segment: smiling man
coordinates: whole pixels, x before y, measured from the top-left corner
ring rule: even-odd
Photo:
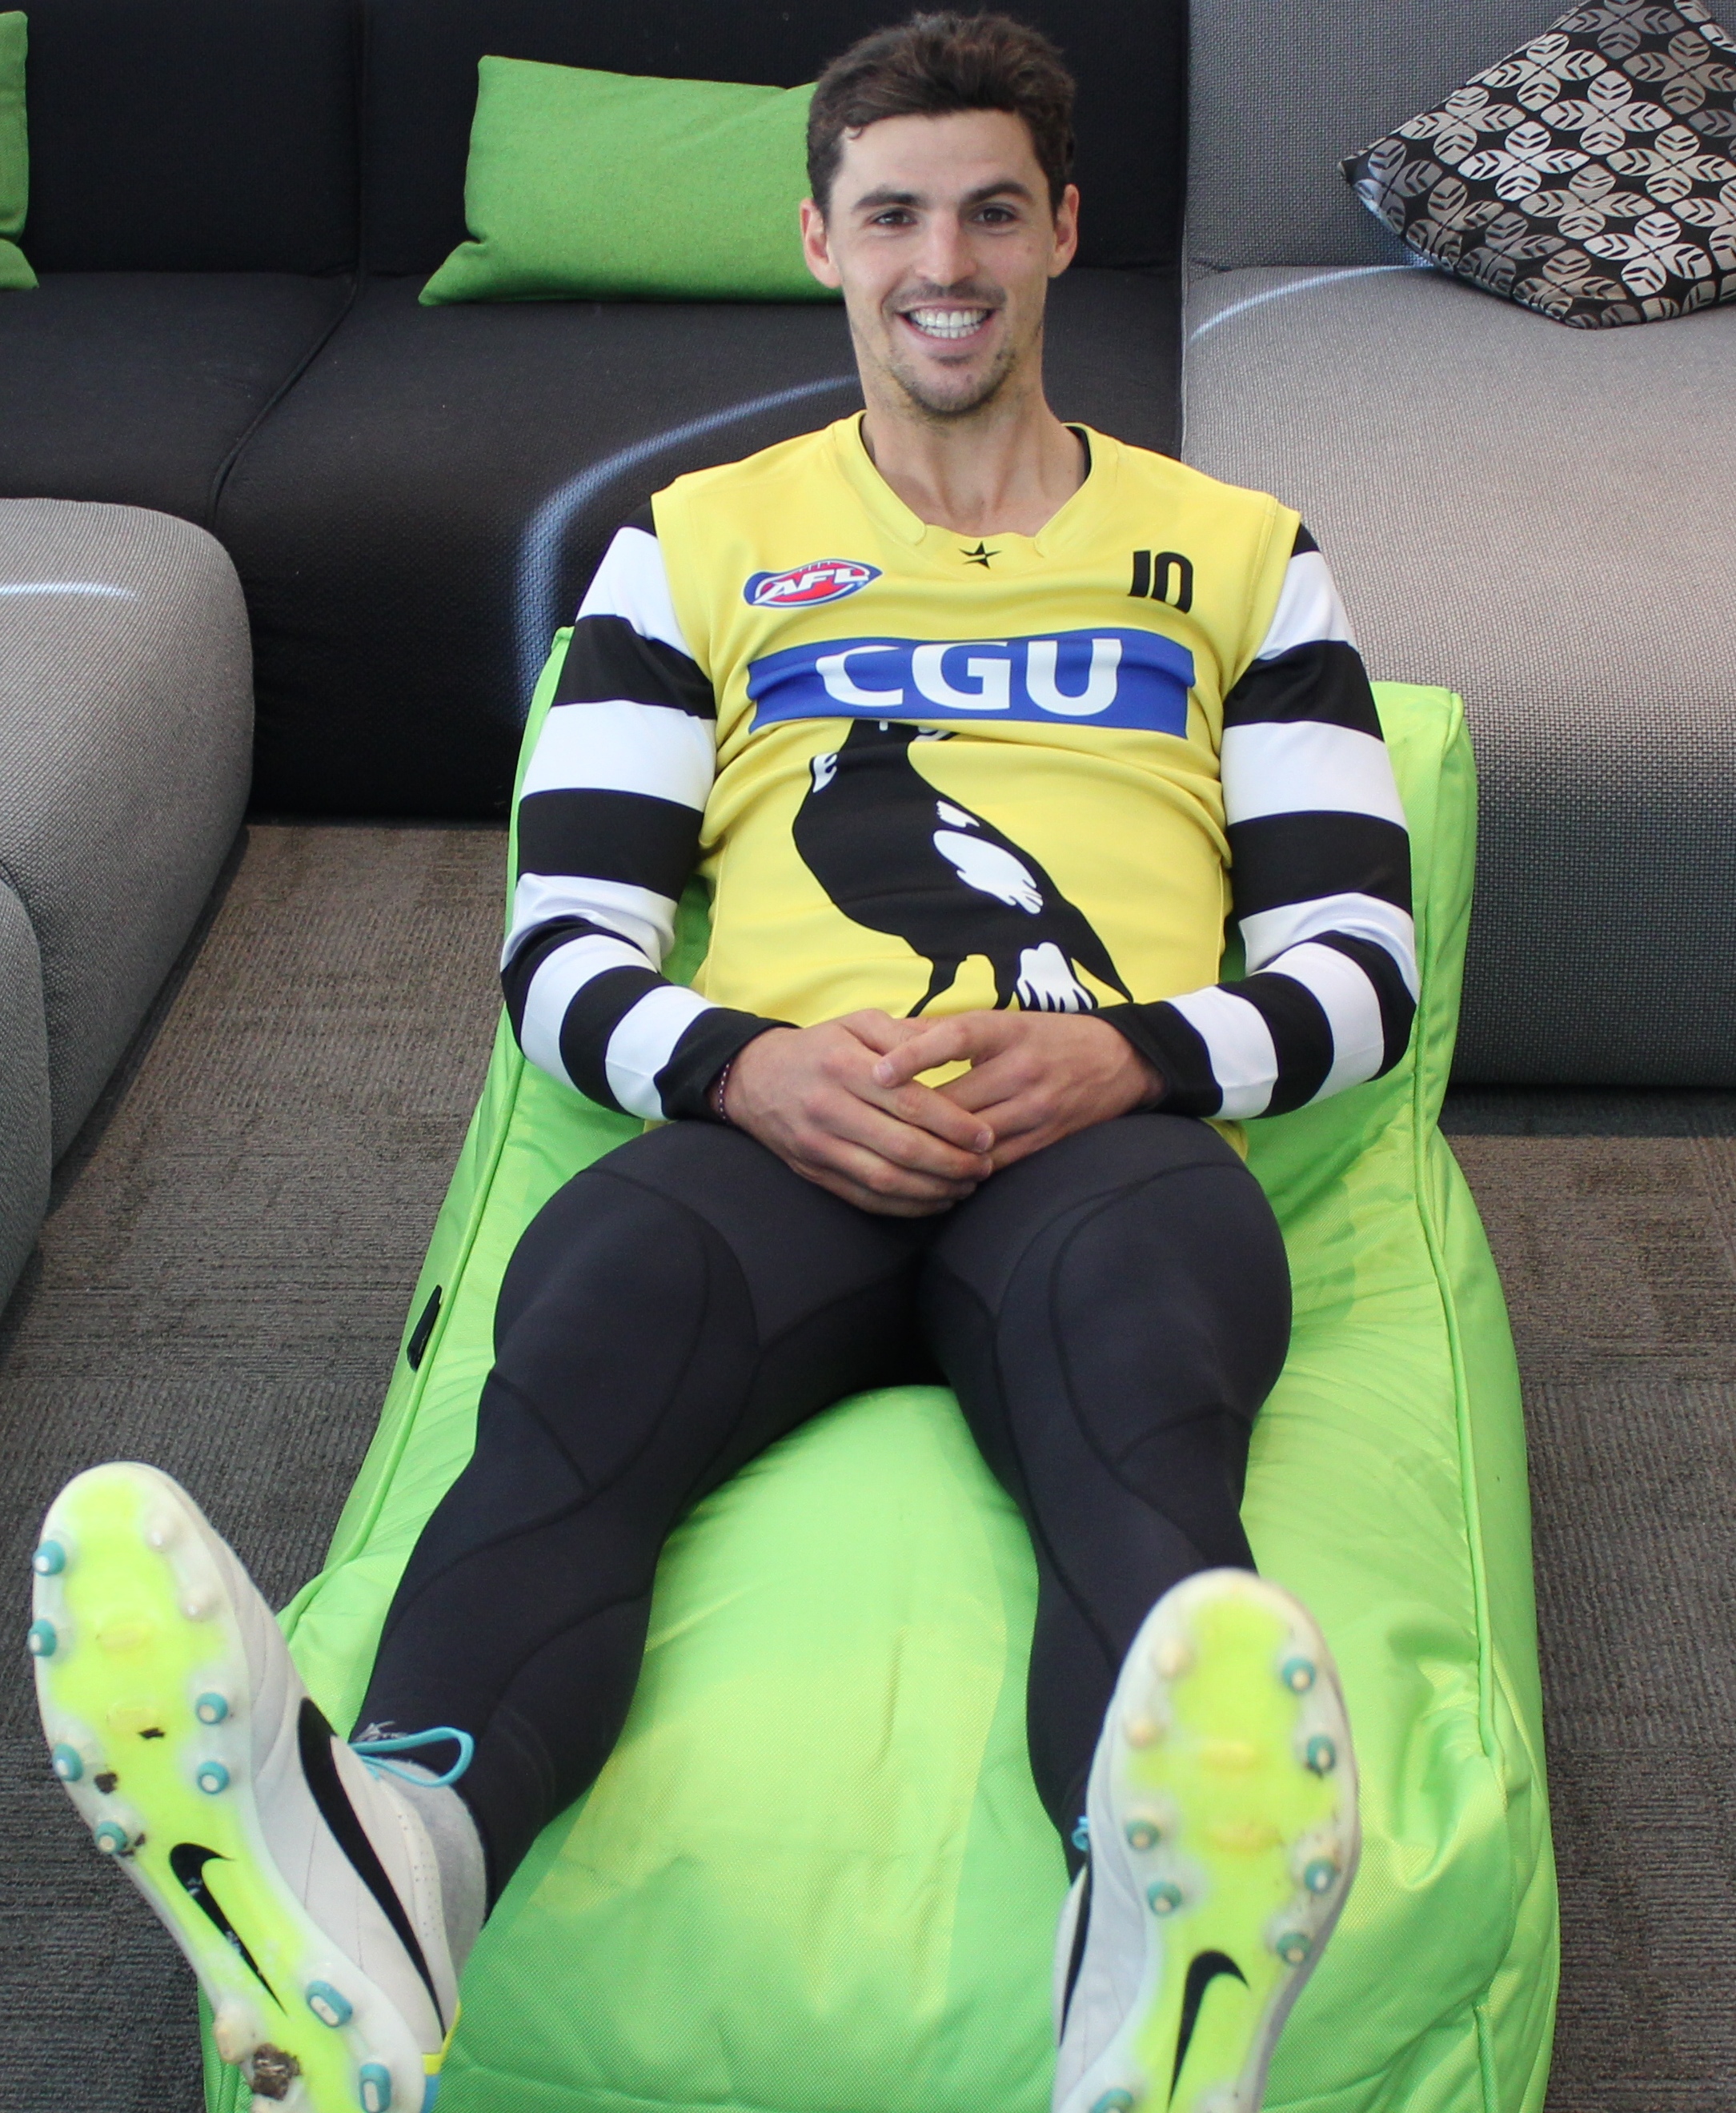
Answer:
[[[866,408],[829,429],[674,483],[614,541],[585,599],[523,788],[505,995],[526,1056],[564,1083],[654,1125],[560,1190],[526,1232],[504,1282],[473,1458],[425,1527],[391,1607],[357,1732],[339,1739],[305,1695],[265,1604],[184,1492],[142,1467],[97,1468],[64,1491],[44,1527],[33,1642],[57,1773],[187,1950],[258,2098],[374,2112],[418,2106],[454,2016],[457,1974],[482,1919],[544,1825],[595,1779],[633,1697],[660,1548],[691,1504],[800,1422],[855,1390],[941,1375],[1030,1527],[1040,1583],[1028,1705],[1032,1771],[1074,1872],[1055,1959],[1059,2113],[1253,2113],[1280,2027],[1345,1903],[1358,1854],[1354,1758],[1332,1662],[1306,1611],[1255,1574],[1238,1511],[1250,1427],[1286,1353],[1289,1285],[1277,1227],[1236,1150],[1237,1124],[1356,1086],[1398,1061],[1416,991],[1406,835],[1372,696],[1323,562],[1293,512],[1055,416],[1042,382],[1045,294],[1076,249],[1070,81],[1052,45],[1003,17],[929,16],[868,39],[828,69],[813,98],[802,237],[813,273],[843,293]],[[692,990],[664,978],[678,898],[696,871],[711,891],[710,950]],[[1227,913],[1248,972],[1220,981]]]

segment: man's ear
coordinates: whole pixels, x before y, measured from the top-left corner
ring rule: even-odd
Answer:
[[[801,229],[804,259],[812,276],[823,285],[835,290],[841,286],[841,276],[830,255],[825,216],[811,198],[803,200],[800,208]]]
[[[1051,278],[1060,276],[1072,261],[1077,249],[1080,195],[1076,185],[1067,185],[1054,217],[1055,253],[1048,272]]]

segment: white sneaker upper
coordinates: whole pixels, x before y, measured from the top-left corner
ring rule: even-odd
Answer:
[[[212,2006],[218,2052],[247,2072],[257,2105],[287,2101],[302,2113],[423,2113],[458,2006],[458,1991],[435,1849],[412,1795],[334,1736],[299,1677],[277,1622],[238,1559],[175,1481],[149,1467],[113,1463],[76,1477],[51,1507],[34,1561],[35,1614],[30,1633],[41,1714],[55,1771],[95,1838],[145,1895],[195,1969]]]

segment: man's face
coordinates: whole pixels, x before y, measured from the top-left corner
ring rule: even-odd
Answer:
[[[877,377],[921,414],[942,421],[968,415],[1039,365],[1047,283],[1070,262],[1076,245],[1077,191],[1069,185],[1058,212],[1051,212],[1048,189],[1023,121],[1007,112],[981,111],[884,119],[846,137],[826,215],[810,200],[802,206],[803,241],[810,267],[824,285],[840,286],[870,395]]]

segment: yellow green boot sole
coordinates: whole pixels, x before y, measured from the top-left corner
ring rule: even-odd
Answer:
[[[1056,2113],[1258,2113],[1272,2051],[1288,2014],[1343,1908],[1359,1854],[1355,1766],[1347,1717],[1330,1652],[1305,1609],[1283,1590],[1245,1571],[1216,1570],[1190,1578],[1164,1596],[1144,1622],[1124,1665],[1094,1764],[1089,1793],[1090,1919],[1062,2040]]]

